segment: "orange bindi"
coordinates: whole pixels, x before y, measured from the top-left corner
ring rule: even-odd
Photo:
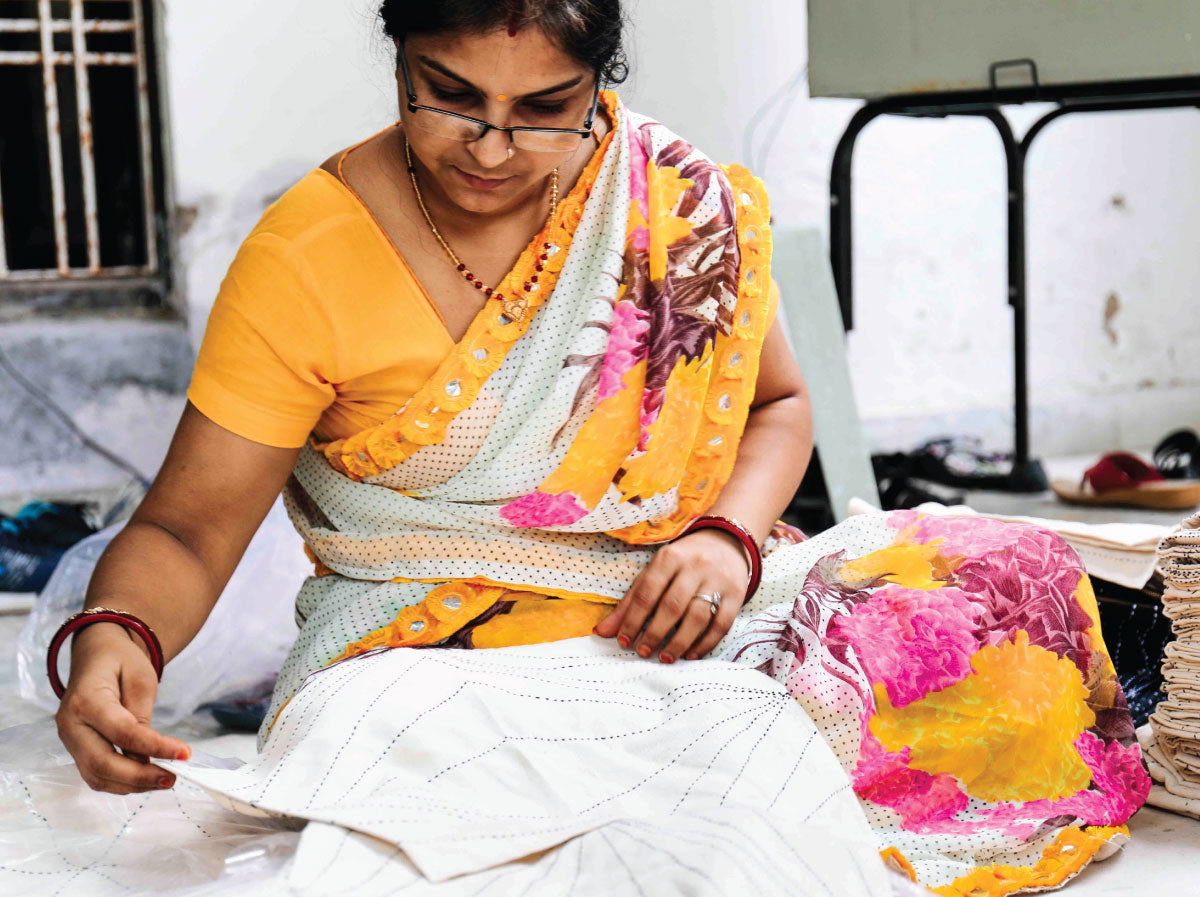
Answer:
[[[495,97],[498,102],[505,102],[509,99],[505,94],[500,94]]]

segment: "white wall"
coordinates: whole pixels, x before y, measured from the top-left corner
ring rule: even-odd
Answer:
[[[1196,286],[1200,281],[1200,170],[1193,164],[1200,148],[1200,117],[1194,110],[1066,118],[1038,137],[1029,165],[1030,382],[1034,451],[1056,453],[1151,445],[1170,427],[1200,422],[1200,325]],[[868,436],[876,445],[902,448],[942,430],[978,433],[999,449],[1011,445],[1012,323],[1006,300],[1005,191],[1003,153],[993,129],[983,122],[885,119],[870,126],[860,138],[855,167],[856,329],[849,338],[850,363]],[[754,0],[752,16],[736,0],[639,0],[636,8],[636,74],[632,99],[639,109],[661,117],[717,158],[749,164],[744,145],[747,126],[764,101],[792,78],[806,56],[805,4],[791,0]],[[809,99],[802,91],[783,123],[766,167],[757,166],[771,192],[779,224],[827,228],[829,163],[836,143],[857,102]],[[1023,128],[1038,110],[1017,108],[1011,117]],[[1120,310],[1106,321],[1110,293]],[[686,84],[704,78],[707,87],[688,91]],[[657,47],[679,47],[683,52],[652,52]]]
[[[165,0],[166,57],[176,201],[181,210],[180,253],[194,341],[198,339],[219,284],[239,245],[271,201],[333,153],[389,125],[398,115],[391,63],[375,19],[372,0],[292,0],[288,3],[239,0]]]
[[[1200,148],[1200,115],[1177,112],[1066,119],[1041,136],[1030,163],[1030,366],[1035,452],[1058,453],[1150,445],[1171,426],[1200,422],[1200,371],[1190,361],[1200,356],[1200,322],[1194,292],[1200,277],[1200,175],[1192,162]],[[856,165],[857,325],[848,346],[861,412],[874,445],[900,448],[947,430],[980,435],[997,448],[1007,447],[1011,431],[1011,317],[1006,303],[1003,160],[996,135],[980,122],[886,120],[870,126],[861,139]],[[232,254],[268,201],[336,150],[390,124],[397,111],[389,54],[375,26],[371,0],[295,0],[287,5],[222,0],[209,4],[167,0],[167,54],[178,203],[196,214],[180,245],[195,338]],[[756,109],[794,79],[806,56],[804,3],[789,0],[633,0],[630,5],[633,76],[622,92],[632,108],[658,117],[720,161],[749,163],[768,182],[778,224],[827,228],[828,169],[834,145],[857,103],[810,99],[801,86],[782,121],[768,117],[749,158],[746,133]],[[775,145],[762,165],[762,139],[773,133]],[[1032,110],[1016,110],[1014,119],[1028,122]]]

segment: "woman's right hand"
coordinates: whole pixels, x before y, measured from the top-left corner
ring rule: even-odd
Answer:
[[[149,762],[151,757],[187,760],[192,752],[184,741],[157,733],[150,725],[158,681],[146,647],[118,623],[96,623],[74,633],[70,679],[56,716],[59,737],[73,758],[85,782],[94,790],[119,794],[150,791],[173,786],[176,777]]]

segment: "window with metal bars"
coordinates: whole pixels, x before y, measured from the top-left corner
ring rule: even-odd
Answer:
[[[0,0],[0,294],[7,301],[37,292],[39,286],[56,290],[107,286],[138,304],[153,304],[147,293],[162,299],[166,286],[163,184],[153,32],[154,0]]]

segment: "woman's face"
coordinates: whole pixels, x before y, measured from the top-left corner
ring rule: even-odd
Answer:
[[[550,42],[538,28],[527,28],[510,37],[505,29],[483,35],[410,36],[405,43],[406,58],[418,104],[443,109],[502,126],[583,128],[590,110],[595,87],[595,74]],[[445,198],[467,211],[486,214],[503,212],[542,192],[553,168],[565,166],[578,154],[590,154],[595,145],[590,138],[578,139],[579,147],[559,152],[528,151],[514,145],[506,132],[489,131],[483,138],[467,143],[430,133],[421,127],[421,118],[438,115],[424,110],[408,112],[402,76],[398,76],[402,117],[413,154],[425,170],[421,176],[433,179]]]

